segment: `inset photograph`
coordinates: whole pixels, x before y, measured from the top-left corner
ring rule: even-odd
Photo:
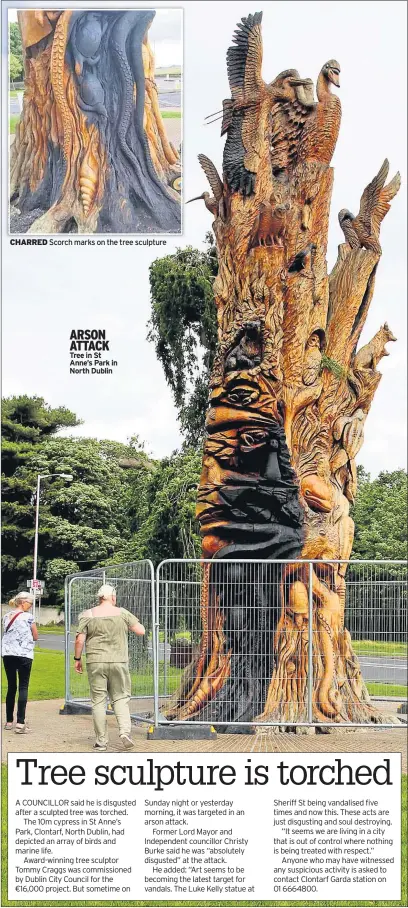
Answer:
[[[139,9],[120,10],[9,10],[10,142],[10,234],[49,234],[70,233],[93,234],[116,233],[180,234],[181,230],[181,159],[183,62],[181,9]]]

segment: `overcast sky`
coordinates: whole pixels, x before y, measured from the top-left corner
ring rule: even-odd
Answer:
[[[366,424],[365,443],[358,459],[372,474],[405,466],[406,308],[406,2],[302,2],[188,2],[184,5],[184,178],[186,200],[208,188],[196,156],[203,151],[221,168],[223,142],[219,136],[219,124],[204,126],[204,116],[219,109],[223,98],[229,95],[224,56],[239,17],[263,8],[264,77],[269,83],[282,69],[297,68],[302,75],[316,78],[323,63],[334,56],[341,64],[342,128],[333,161],[335,176],[329,242],[329,268],[333,265],[342,236],[336,216],[341,207],[357,212],[361,193],[387,156],[390,161],[390,176],[399,168],[404,182],[381,229],[383,256],[379,266],[375,294],[361,342],[366,342],[386,319],[399,342],[389,345],[390,356],[381,362],[383,377]],[[136,432],[155,456],[169,454],[180,442],[175,410],[152,345],[146,339],[149,310],[148,268],[159,249],[29,248],[10,247],[7,237],[3,247],[3,394],[40,394],[52,405],[65,404],[85,421],[77,433],[125,441]],[[119,366],[113,376],[69,376],[69,336],[72,328],[105,328]],[[201,247],[212,218],[200,202],[185,207],[183,237],[169,239],[164,254],[190,243]],[[178,11],[167,9],[171,55],[163,63],[177,62],[175,26]],[[166,16],[156,17],[156,46],[167,37],[163,32]],[[135,8],[134,3],[108,3],[105,8]],[[13,3],[8,6],[25,8],[39,4]],[[3,27],[3,66],[6,42]],[[7,12],[7,3],[3,3],[3,17]],[[4,211],[3,231],[7,233]]]

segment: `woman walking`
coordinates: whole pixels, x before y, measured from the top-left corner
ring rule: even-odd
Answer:
[[[5,729],[10,730],[14,728],[14,714],[18,680],[17,720],[15,728],[15,734],[24,734],[27,730],[25,718],[30,674],[34,655],[34,643],[38,638],[38,631],[33,616],[29,613],[35,598],[32,593],[22,591],[8,604],[14,609],[6,614],[3,621],[2,657],[8,685],[6,697],[6,720]]]
[[[129,703],[131,692],[131,682],[128,661],[128,630],[138,635],[144,635],[146,629],[131,612],[116,605],[116,591],[112,586],[105,584],[98,590],[98,605],[91,609],[83,612],[79,615],[74,655],[76,672],[82,673],[82,651],[85,643],[86,649],[86,666],[90,690],[94,728],[96,737],[95,750],[106,751],[108,742],[106,711],[108,695],[112,704],[119,729],[119,735],[124,748],[132,748],[134,744],[130,736],[131,726]]]

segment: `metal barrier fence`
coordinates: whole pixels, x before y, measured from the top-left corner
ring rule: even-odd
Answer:
[[[407,570],[406,561],[350,562],[226,560],[214,561],[172,559],[161,562],[156,573],[155,661],[155,725],[168,721],[189,721],[224,725],[255,724],[276,725],[289,725],[291,715],[296,715],[296,725],[333,725],[323,713],[318,721],[313,710],[314,682],[319,668],[324,671],[328,657],[324,650],[324,637],[316,629],[313,617],[320,596],[328,609],[338,607],[339,601],[369,696],[407,698]],[[212,653],[218,647],[218,658],[206,673],[207,701],[202,711],[195,710],[191,695],[194,678],[192,666],[199,658],[203,630],[201,611],[203,583],[207,579],[216,597],[220,626],[208,630],[213,635]],[[290,654],[290,681],[285,674],[276,683],[275,699],[284,718],[271,721],[261,719],[276,661],[276,630],[282,615],[291,614],[300,633],[298,649]],[[346,721],[336,722],[336,726],[366,723],[360,719],[354,722],[346,717]],[[236,718],[240,697],[242,701],[241,719]],[[310,647],[308,641],[308,627],[314,627]],[[226,667],[228,649],[234,653]],[[303,713],[299,713],[299,702],[304,704]]]
[[[322,636],[312,619],[317,606],[316,595],[326,597],[329,610],[334,574],[338,579],[347,574],[342,597],[345,621],[370,697],[407,698],[407,563],[398,561],[348,562],[233,560],[208,561],[172,559],[162,562],[155,573],[150,560],[113,565],[67,576],[65,587],[66,640],[66,702],[68,707],[90,708],[87,674],[74,671],[73,650],[79,613],[96,603],[97,590],[102,583],[110,583],[116,588],[118,604],[134,613],[146,627],[146,637],[129,636],[129,658],[132,681],[131,717],[158,725],[170,721],[222,725],[288,725],[292,716],[296,725],[332,725],[323,715],[317,720],[313,708],[315,678],[327,659]],[[209,649],[217,654],[213,667],[206,666],[207,701],[202,710],[193,709],[190,693],[203,636],[202,598],[204,593],[209,581],[216,599],[220,625],[206,630],[213,637]],[[276,632],[286,615],[291,615],[297,629],[297,648],[286,657],[286,669],[276,681],[275,698],[279,705],[273,721],[261,718],[277,662]],[[310,647],[308,639],[308,626],[314,627]]]
[[[65,631],[66,635],[65,648],[65,695],[67,707],[90,707],[88,680],[86,672],[80,674],[75,671],[73,658],[74,644],[79,614],[97,604],[97,591],[102,584],[109,583],[116,588],[118,605],[132,612],[146,628],[146,635],[142,637],[129,634],[129,662],[132,684],[131,714],[133,718],[141,718],[153,708],[154,688],[154,569],[151,560],[140,561],[108,566],[70,575],[65,579]]]

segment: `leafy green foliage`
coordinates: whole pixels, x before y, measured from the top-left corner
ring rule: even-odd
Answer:
[[[381,472],[376,479],[371,480],[370,475],[359,466],[358,471],[358,493],[351,514],[355,522],[355,533],[352,557],[363,559],[405,559],[407,555],[407,477],[406,471]]]
[[[16,56],[20,56],[22,61],[23,56],[22,43],[20,30],[19,26],[17,22],[10,22],[9,27],[9,34],[10,52],[14,53]]]
[[[2,440],[3,540],[2,549],[3,589],[5,593],[12,593],[32,575],[35,501],[35,489],[38,472],[48,472],[41,449],[44,439],[56,432],[61,428],[79,425],[78,417],[66,408],[53,409],[46,404],[42,398],[22,395],[4,399],[2,406]]]
[[[176,557],[200,557],[201,547],[198,526],[195,516],[196,494],[201,468],[201,452],[192,449],[188,449],[183,452],[176,452],[170,457],[158,462],[141,487],[141,482],[135,477],[134,482],[130,516],[133,533],[132,541],[126,549],[126,559],[150,558],[158,564],[162,559]]]
[[[155,343],[156,354],[163,367],[166,379],[171,389],[187,445],[197,445],[202,439],[208,396],[208,384],[217,342],[216,312],[213,294],[213,282],[217,272],[217,262],[211,234],[207,234],[208,248],[204,253],[190,246],[184,249],[178,249],[175,254],[157,259],[150,265],[150,281],[152,309],[148,338]]]
[[[22,75],[22,65],[20,61],[17,56],[10,52],[9,59],[9,69],[10,81],[13,82],[19,79]]]
[[[45,436],[54,434],[60,429],[66,427],[73,427],[81,424],[81,420],[65,407],[53,408],[46,404],[43,398],[21,395],[3,399],[2,406],[2,433],[3,441],[18,442],[26,441],[33,442],[39,441]]]
[[[15,593],[32,576],[35,514],[35,493],[37,474],[72,474],[74,478],[70,484],[57,475],[41,481],[40,496],[39,550],[38,576],[46,580],[46,591],[51,601],[61,601],[65,575],[73,571],[87,569],[109,559],[130,539],[131,529],[129,514],[133,473],[148,469],[150,462],[135,437],[128,445],[92,439],[55,437],[55,432],[63,426],[78,425],[76,416],[64,408],[52,410],[39,398],[22,397],[5,400],[3,408],[4,458],[3,493],[3,588],[5,593]]]
[[[9,57],[9,68],[10,80],[13,81],[23,79],[24,73],[23,53],[21,35],[19,25],[16,23],[9,23],[9,46],[10,50]]]

